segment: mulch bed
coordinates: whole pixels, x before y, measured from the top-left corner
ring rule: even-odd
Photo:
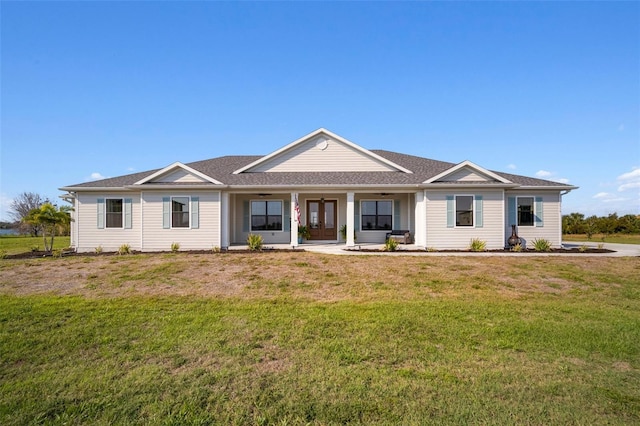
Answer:
[[[277,249],[268,247],[264,247],[262,250],[254,251],[247,249],[243,249],[223,250],[216,252],[212,250],[189,250],[179,251],[174,254],[233,254],[271,252],[304,252],[304,249]],[[31,251],[15,254],[5,255],[3,259],[33,259],[38,258],[53,257],[54,253],[43,251]],[[78,256],[83,257],[114,256],[121,256],[116,252],[103,252],[99,253],[95,252],[87,252],[77,253],[74,251],[64,251],[61,257],[74,257]],[[153,251],[149,252],[131,251],[128,255],[137,254],[170,254],[175,253],[170,251]]]

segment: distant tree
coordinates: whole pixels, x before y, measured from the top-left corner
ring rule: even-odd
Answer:
[[[42,195],[32,192],[23,192],[13,199],[9,207],[9,213],[15,221],[20,225],[19,229],[21,233],[28,233],[34,236],[39,236],[40,228],[25,221],[23,219],[28,216],[32,210],[40,208],[45,203],[49,201],[41,196]]]
[[[618,216],[615,212],[605,217],[598,218],[598,231],[607,235],[616,233],[618,225]]]
[[[622,233],[629,234],[636,234],[640,233],[640,215],[636,215],[630,214],[620,217],[615,213],[600,217],[595,216],[591,216],[585,219],[584,215],[580,213],[573,213],[562,216],[562,226],[564,234],[586,234],[587,238],[591,239],[594,234],[601,233],[607,235]]]
[[[618,225],[617,232],[629,234],[636,233],[640,233],[640,216],[633,215],[629,214],[621,217],[618,220]]]
[[[563,233],[568,234],[581,234],[585,233],[584,214],[578,213],[572,213],[569,215],[565,215],[563,218]]]
[[[585,220],[585,232],[587,236],[587,237],[590,241],[593,235],[594,234],[599,232],[598,223],[598,217],[594,215],[592,216],[591,216]]]
[[[30,211],[26,217],[22,219],[25,222],[39,228],[42,232],[44,243],[45,251],[51,252],[53,248],[54,238],[60,227],[68,224],[71,220],[70,214],[71,208],[70,206],[57,207],[48,202],[46,202],[39,207]],[[50,242],[46,240],[49,235],[50,237]]]

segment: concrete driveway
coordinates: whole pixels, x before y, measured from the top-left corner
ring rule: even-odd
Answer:
[[[409,251],[420,249],[414,245],[399,245],[397,252],[374,252],[365,250],[378,250],[383,248],[384,244],[364,244],[356,245],[354,249],[347,250],[345,245],[341,243],[326,243],[324,244],[303,244],[297,247],[306,251],[340,255],[382,255],[441,256],[486,256],[490,255],[501,256],[566,256],[566,254],[536,252],[528,253],[496,252],[487,253],[477,252],[443,252]],[[578,256],[617,257],[640,257],[640,245],[630,244],[621,244],[605,243],[603,248],[615,251],[610,253],[584,253],[574,254]],[[598,248],[599,243],[591,242],[567,242],[562,244],[566,249],[578,248],[584,245],[590,248]]]

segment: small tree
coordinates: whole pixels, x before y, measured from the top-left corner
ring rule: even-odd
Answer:
[[[44,242],[45,251],[51,252],[53,248],[54,239],[59,227],[68,224],[71,220],[69,212],[71,211],[71,207],[65,206],[59,208],[47,202],[43,204],[38,208],[32,209],[26,217],[21,220],[31,225],[40,229],[41,229]],[[50,242],[46,240],[49,235],[50,237]]]
[[[28,233],[34,236],[38,236],[40,230],[38,226],[31,224],[24,220],[32,210],[40,208],[43,204],[49,202],[39,194],[34,192],[23,192],[13,199],[9,207],[9,213],[12,217],[14,221],[21,224],[20,228],[20,232],[24,233]]]

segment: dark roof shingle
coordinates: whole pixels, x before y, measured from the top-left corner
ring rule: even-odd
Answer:
[[[351,185],[418,185],[456,165],[455,164],[441,161],[383,150],[370,150],[374,153],[413,172],[414,173],[394,172],[295,172],[249,173],[233,174],[234,171],[263,157],[261,156],[226,156],[189,163],[186,165],[226,185],[235,186],[270,186]],[[120,188],[131,185],[162,169],[155,169],[148,171],[67,186],[71,188],[81,188],[89,190],[93,188]],[[495,173],[516,184],[524,186],[538,186],[557,187],[568,186],[562,183],[493,171]]]

